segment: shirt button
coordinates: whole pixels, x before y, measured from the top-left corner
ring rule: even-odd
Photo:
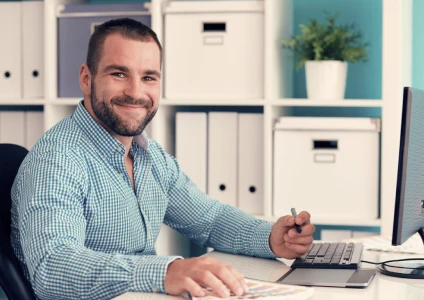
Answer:
[[[119,176],[124,177],[124,173],[119,173]]]
[[[118,153],[119,152],[123,151],[122,150],[122,149],[119,145],[117,148]]]
[[[158,291],[157,287],[154,285],[152,285],[152,291],[155,293],[159,292]]]
[[[147,235],[150,240],[151,236],[149,232]]]

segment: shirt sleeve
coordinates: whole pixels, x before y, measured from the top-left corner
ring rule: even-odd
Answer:
[[[87,187],[87,175],[82,164],[79,164],[76,158],[57,152],[46,153],[26,162],[24,166],[20,171],[12,191],[13,202],[17,202],[21,245],[33,289],[38,297],[44,299],[109,299],[129,291],[142,292],[164,292],[164,280],[168,264],[179,257],[171,257],[151,255],[140,256],[136,255],[125,255],[117,253],[105,253],[91,250],[84,246],[86,223],[84,215],[84,204]]]
[[[269,236],[272,228],[272,224],[263,220],[258,219],[232,206],[223,204],[216,200],[212,199],[204,193],[182,172],[176,159],[170,155],[164,154],[166,158],[169,178],[168,194],[169,200],[168,206],[165,217],[165,223],[202,246],[208,246],[220,251],[229,253],[268,258],[274,258],[276,257],[270,248],[269,243]]]

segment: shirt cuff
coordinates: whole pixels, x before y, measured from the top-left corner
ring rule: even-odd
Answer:
[[[151,258],[147,261],[143,261],[136,270],[136,289],[145,292],[162,293],[166,293],[164,283],[168,267],[169,264],[177,259],[185,259],[180,256],[157,256],[153,258]]]
[[[263,222],[265,223],[260,223],[254,232],[251,241],[251,250],[254,256],[266,258],[275,258],[277,257],[272,251],[269,245],[269,239],[273,225],[268,222]]]

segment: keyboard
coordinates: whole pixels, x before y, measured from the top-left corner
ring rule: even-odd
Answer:
[[[291,266],[291,268],[309,268],[332,269],[355,269],[359,268],[363,250],[363,246],[362,243],[313,243],[310,251],[306,254],[296,259]]]

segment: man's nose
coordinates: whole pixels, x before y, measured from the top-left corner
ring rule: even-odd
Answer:
[[[124,91],[124,94],[131,97],[136,100],[142,98],[143,98],[144,94],[145,94],[141,80],[139,79],[132,78],[132,79],[128,81]]]

